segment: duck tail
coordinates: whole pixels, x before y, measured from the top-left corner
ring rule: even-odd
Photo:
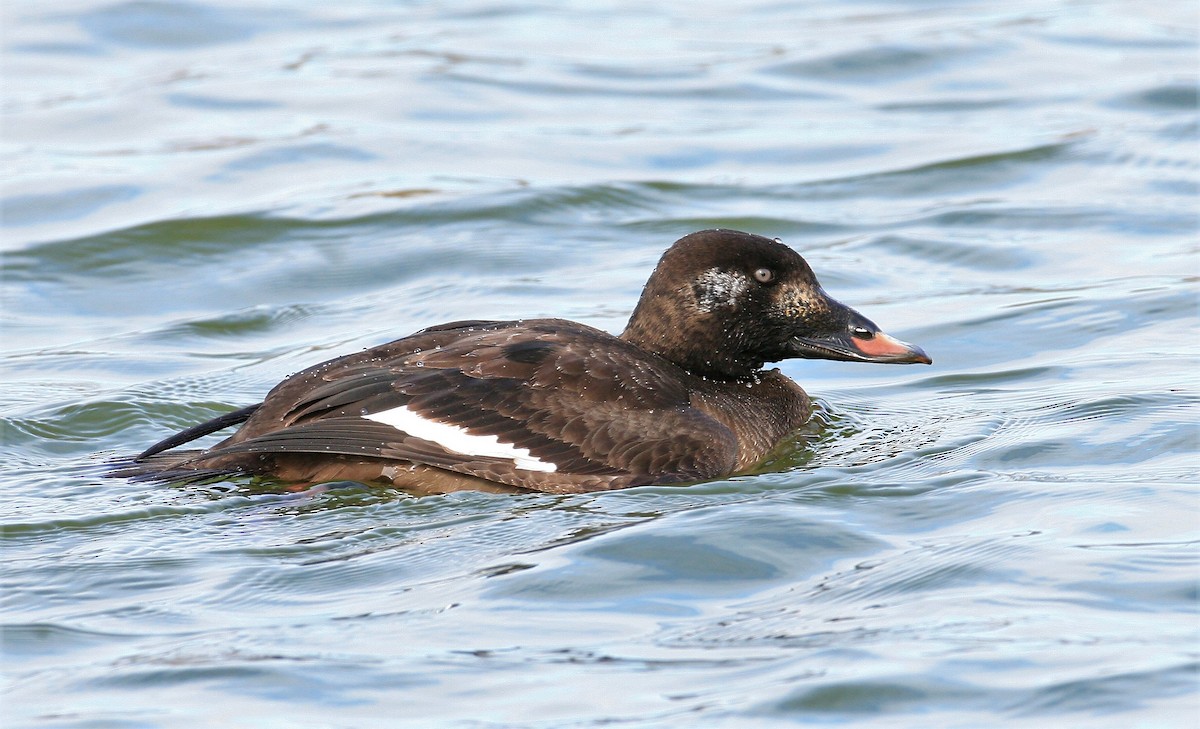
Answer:
[[[196,449],[177,451],[145,457],[123,458],[110,461],[105,476],[112,478],[124,478],[134,481],[154,481],[159,482],[192,483],[227,477],[231,474],[228,470],[198,468],[189,464],[204,451]]]
[[[217,417],[205,422],[179,432],[153,445],[135,457],[134,461],[142,461],[168,450],[231,426],[245,422],[261,407],[262,403],[258,403]]]

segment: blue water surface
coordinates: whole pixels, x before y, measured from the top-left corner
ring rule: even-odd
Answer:
[[[2,280],[0,667],[3,727],[761,727],[815,725],[910,727],[1196,727],[1198,719],[1198,305],[1200,205],[1199,8],[1191,2],[600,2],[70,2],[5,4],[3,9]],[[320,361],[455,319],[560,316],[619,332],[659,254],[681,234],[725,226],[781,238],[805,255],[830,293],[934,356],[934,367],[886,367],[802,360],[779,365],[821,404],[813,423],[757,474],[704,484],[581,495],[414,494],[344,482],[298,491],[262,479],[165,486],[105,477],[107,465],[178,429],[257,401],[283,376]]]

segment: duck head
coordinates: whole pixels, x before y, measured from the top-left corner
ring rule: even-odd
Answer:
[[[684,236],[665,252],[646,285],[622,337],[696,374],[723,379],[742,379],[751,376],[765,364],[792,357],[896,364],[933,363],[922,349],[889,336],[863,315],[830,297],[819,284],[810,266],[799,254],[777,240],[731,230],[706,230]]]

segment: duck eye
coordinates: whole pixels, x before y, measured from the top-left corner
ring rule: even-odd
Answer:
[[[856,338],[866,340],[870,340],[874,338],[874,332],[864,327],[855,325],[851,327],[851,334]]]
[[[754,276],[757,281],[764,284],[771,283],[775,278],[775,272],[768,268],[762,267],[755,270]]]

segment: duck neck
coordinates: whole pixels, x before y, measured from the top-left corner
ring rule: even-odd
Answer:
[[[637,346],[660,356],[692,374],[709,379],[725,381],[744,381],[753,379],[764,362],[739,354],[745,351],[737,336],[725,328],[715,327],[709,322],[677,316],[658,300],[642,298],[620,338]]]

